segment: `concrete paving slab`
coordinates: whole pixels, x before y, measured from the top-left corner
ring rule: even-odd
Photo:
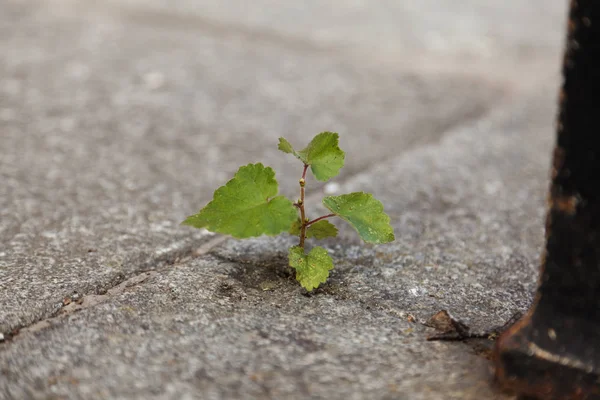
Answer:
[[[343,145],[352,161],[341,179],[392,155],[438,139],[446,129],[478,116],[503,99],[504,90],[492,84],[468,79],[374,70],[356,64],[337,53],[326,53],[320,45],[307,42],[303,46],[286,39],[268,41],[235,31],[216,30],[201,24],[180,26],[170,20],[143,19],[97,7],[86,10],[67,1],[44,2],[3,2],[0,6],[0,141],[0,332],[6,334],[57,312],[71,294],[100,294],[134,274],[190,254],[206,237],[200,232],[178,227],[180,221],[210,200],[214,189],[225,182],[241,164],[260,161],[274,166],[280,175],[290,177],[281,186],[283,193],[294,194],[298,169],[288,157],[276,150],[277,136],[284,135],[299,146],[320,130],[339,130],[343,135]]]
[[[463,344],[457,344],[425,342],[426,328],[395,315],[336,295],[322,293],[311,297],[303,296],[291,281],[276,274],[281,260],[263,260],[266,273],[281,282],[282,286],[270,292],[246,286],[247,277],[241,265],[208,257],[171,268],[124,292],[105,303],[65,317],[43,331],[15,339],[9,348],[0,353],[3,374],[0,383],[0,395],[7,399],[30,398],[226,399],[257,398],[377,399],[384,398],[409,399],[463,399],[498,398],[487,384],[486,361]]]
[[[192,16],[249,29],[293,37],[307,38],[314,42],[354,49],[360,49],[398,59],[405,58],[407,54],[425,53],[430,56],[441,55],[475,58],[534,58],[548,50],[553,51],[563,40],[563,30],[556,27],[565,27],[567,4],[561,0],[520,2],[463,0],[459,1],[445,0],[406,1],[390,0],[378,1],[376,5],[368,1],[311,0],[296,4],[282,3],[275,0],[214,2],[209,0],[110,0],[110,4],[117,9],[131,9],[163,14]]]
[[[267,1],[224,6],[217,2],[111,1],[57,0],[23,2],[8,0],[0,8],[0,398],[64,399],[95,398],[245,398],[510,399],[491,386],[487,359],[490,341],[461,343],[425,342],[433,330],[421,324],[435,312],[445,308],[477,331],[496,326],[529,305],[537,277],[537,266],[543,239],[544,198],[547,188],[556,85],[538,86],[539,81],[556,81],[566,5],[558,1],[516,4],[500,2],[306,2],[300,7]],[[349,159],[335,192],[367,190],[383,201],[396,230],[397,242],[386,246],[365,246],[343,222],[339,238],[324,241],[337,266],[327,284],[308,296],[285,266],[287,249],[296,240],[287,236],[237,241],[178,226],[179,220],[209,200],[215,190],[242,164],[264,160],[290,179],[281,183],[284,194],[295,195],[297,169],[274,146],[282,134],[298,146],[323,129],[339,130]],[[313,214],[324,188],[309,180],[309,208]]]
[[[552,140],[552,121],[555,109],[549,95],[555,88],[540,89],[513,106],[498,111],[480,121],[452,131],[437,144],[421,147],[372,168],[342,184],[342,190],[372,190],[383,202],[392,218],[398,239],[394,244],[376,247],[358,244],[341,224],[343,235],[326,243],[337,265],[328,283],[308,296],[285,267],[287,247],[296,240],[289,237],[230,240],[205,256],[143,276],[99,301],[93,297],[79,312],[68,311],[38,328],[17,336],[0,350],[0,392],[7,398],[145,398],[219,399],[223,398],[424,399],[511,399],[510,395],[497,392],[491,384],[485,347],[479,343],[426,342],[426,336],[434,331],[421,325],[431,314],[445,308],[477,330],[503,323],[516,311],[524,310],[531,300],[543,234],[544,201]]]

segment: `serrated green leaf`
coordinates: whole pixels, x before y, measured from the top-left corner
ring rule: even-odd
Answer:
[[[301,221],[299,217],[296,221],[294,221],[288,233],[295,236],[299,236],[301,231]]]
[[[345,153],[338,147],[339,137],[338,133],[328,132],[322,132],[313,138],[306,148],[298,152],[298,157],[306,164],[311,166],[311,170],[316,179],[322,181],[326,181],[337,175],[344,164]]]
[[[317,239],[322,239],[328,237],[336,237],[338,232],[337,228],[332,224],[328,221],[322,220],[310,225],[307,229],[307,238],[313,237]]]
[[[296,155],[296,153],[292,146],[285,138],[281,137],[279,139],[278,149],[286,153],[288,153]]]
[[[302,161],[306,165],[310,165],[313,174],[319,181],[325,181],[337,175],[344,164],[345,153],[339,147],[339,134],[331,132],[322,132],[313,138],[307,147],[297,152],[294,150],[292,145],[284,138],[279,138],[279,143],[278,147],[281,151],[292,154]]]
[[[205,228],[210,231],[230,235],[237,238],[245,238],[263,235],[275,235],[288,230],[297,217],[297,212],[291,201],[282,196],[277,196],[278,186],[273,169],[258,163],[240,167],[233,179],[215,191],[213,199],[198,213],[187,218],[182,224],[188,225],[198,228]]]
[[[328,237],[336,237],[338,232],[337,228],[329,222],[324,220],[322,220],[310,225],[307,229],[306,237],[311,238],[322,239]],[[297,219],[292,225],[289,231],[290,235],[299,236],[301,231],[301,220]]]
[[[323,199],[323,204],[334,213],[351,224],[356,229],[360,236],[365,242],[381,244],[390,242],[395,240],[393,229],[390,223],[390,218],[384,213],[382,203],[373,197],[370,193],[356,192],[337,196],[331,196]]]
[[[296,269],[296,279],[306,290],[311,291],[326,281],[329,275],[329,271],[333,268],[333,261],[324,248],[320,247],[315,247],[306,255],[300,246],[292,246],[289,251],[289,265]]]

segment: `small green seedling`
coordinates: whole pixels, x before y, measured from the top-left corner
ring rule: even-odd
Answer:
[[[187,218],[183,224],[239,238],[257,237],[264,234],[273,236],[285,232],[299,236],[299,245],[291,247],[288,254],[289,265],[296,270],[296,278],[306,290],[311,291],[326,281],[333,266],[332,259],[323,247],[315,247],[306,254],[305,249],[305,238],[319,239],[337,236],[338,229],[326,219],[332,217],[339,217],[351,224],[365,242],[379,244],[391,242],[395,239],[389,217],[383,212],[383,205],[370,194],[361,192],[325,197],[322,204],[332,213],[313,219],[307,218],[305,208],[306,175],[309,167],[317,180],[326,181],[337,175],[344,164],[345,153],[338,146],[338,133],[324,132],[314,137],[305,149],[296,151],[286,139],[279,138],[279,150],[293,155],[304,164],[300,181],[300,198],[294,203],[283,196],[278,196],[278,186],[274,170],[259,163],[240,167],[233,179],[215,191],[213,200],[196,214]]]

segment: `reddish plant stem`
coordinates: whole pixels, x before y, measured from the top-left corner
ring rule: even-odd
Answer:
[[[328,214],[307,222],[306,225],[309,226],[321,220],[332,217],[336,216],[336,214]]]
[[[302,176],[299,182],[300,184],[300,199],[298,203],[299,205],[301,217],[301,224],[300,241],[299,246],[304,250],[304,246],[306,234],[307,224],[305,212],[305,207],[304,203],[305,197],[305,181],[307,170],[309,166],[305,164],[303,171]]]

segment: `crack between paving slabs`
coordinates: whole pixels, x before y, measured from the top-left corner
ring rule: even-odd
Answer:
[[[192,31],[201,32],[217,39],[241,38],[245,41],[274,46],[288,50],[291,49],[296,51],[325,53],[329,55],[346,52],[348,46],[336,44],[322,44],[297,35],[283,34],[256,26],[247,26],[233,22],[227,22],[197,14],[181,14],[166,8],[155,7],[147,8],[123,4],[113,1],[109,1],[100,6],[88,4],[81,6],[75,5],[76,9],[87,12],[93,9],[93,13],[95,17],[100,13],[106,16],[134,24],[138,26],[156,29],[157,25],[161,29],[174,29],[186,33]]]
[[[167,264],[161,268],[147,269],[142,272],[126,278],[123,276],[115,282],[113,286],[107,289],[105,293],[101,294],[90,294],[65,296],[62,301],[61,306],[57,311],[30,324],[19,327],[8,333],[0,334],[0,351],[4,344],[9,343],[18,336],[30,333],[34,333],[53,326],[53,322],[63,319],[69,315],[74,313],[103,303],[127,290],[145,283],[148,279],[176,265],[197,257],[208,254],[212,248],[220,244],[229,238],[225,236],[218,236],[196,248],[191,244],[186,248],[173,250],[162,254],[156,259],[151,262],[156,265]]]
[[[165,269],[163,268],[143,272],[128,278],[121,277],[114,282],[114,286],[107,290],[107,294],[89,294],[73,299],[69,296],[65,296],[60,304],[60,308],[46,316],[30,324],[18,327],[7,333],[0,333],[0,344],[10,341],[21,333],[38,331],[50,325],[50,321],[91,306],[102,303],[120,291],[108,295],[111,291],[125,285],[123,289],[140,284],[153,275]],[[386,156],[379,160],[377,164],[383,163],[395,158],[401,157],[409,150],[414,151],[419,148],[432,145],[442,140],[457,127],[471,124],[487,116],[493,112],[494,108],[490,107],[485,107],[480,110],[475,109],[464,118],[459,121],[449,121],[439,130],[440,134],[433,135],[434,139],[415,143],[405,148],[403,154],[397,154]],[[155,264],[174,262],[173,256],[180,255],[179,259],[188,256],[194,258],[206,254],[217,255],[210,251],[215,247],[229,239],[229,236],[218,236],[195,250],[190,246],[182,252],[181,249],[163,254],[157,259],[151,261]],[[358,170],[355,174],[348,176],[339,183],[342,185],[358,175],[368,172],[371,168]],[[318,193],[307,197],[307,201],[319,201]],[[239,260],[231,259],[227,261],[239,262]],[[92,301],[90,296],[94,296],[94,300]],[[133,282],[137,282],[132,285],[127,285]],[[151,276],[145,276],[148,272]],[[70,308],[66,308],[74,303]]]

